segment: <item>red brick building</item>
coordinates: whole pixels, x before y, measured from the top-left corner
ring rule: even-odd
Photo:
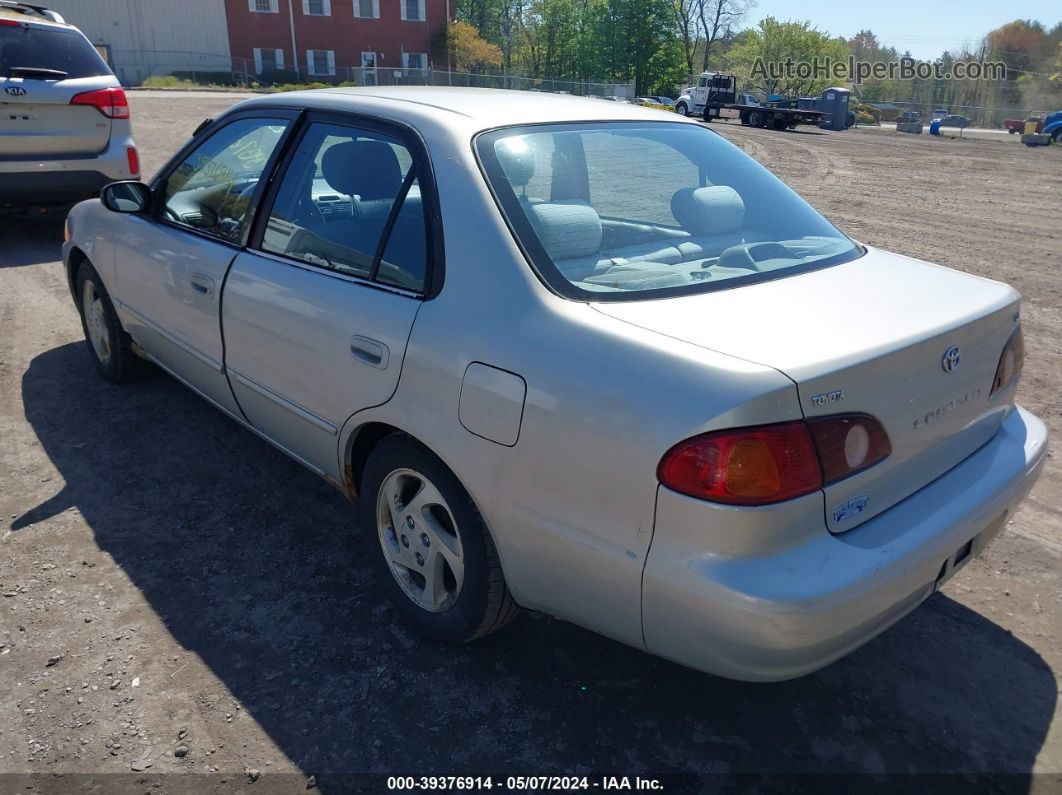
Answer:
[[[224,0],[232,59],[246,59],[248,71],[256,74],[297,70],[302,78],[340,81],[352,78],[351,67],[365,70],[352,74],[361,83],[372,84],[380,71],[424,69],[430,65],[432,46],[455,11],[456,0]],[[435,67],[446,68],[444,62]]]

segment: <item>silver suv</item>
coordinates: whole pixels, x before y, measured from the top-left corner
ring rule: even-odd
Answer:
[[[0,0],[0,211],[32,205],[66,204],[93,196],[108,182],[139,177],[139,155],[132,137],[128,102],[117,78],[87,38],[55,12],[39,6],[8,0]]]

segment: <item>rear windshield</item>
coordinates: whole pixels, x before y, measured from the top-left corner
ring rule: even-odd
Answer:
[[[476,138],[477,152],[490,185],[517,238],[539,275],[559,294],[581,300],[636,300],[723,289],[778,278],[854,259],[863,251],[767,170],[717,134],[694,124],[665,122],[647,123],[602,122],[558,125],[536,125],[491,131]]]
[[[113,74],[97,51],[80,32],[70,29],[22,24],[18,25],[0,25],[0,77],[9,77],[12,69],[31,68],[54,70],[66,73],[66,78],[79,78]]]

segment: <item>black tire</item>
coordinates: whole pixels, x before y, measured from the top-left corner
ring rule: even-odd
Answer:
[[[107,381],[118,384],[136,381],[151,373],[153,366],[133,351],[132,340],[121,326],[108,293],[99,275],[90,262],[86,260],[78,268],[75,280],[76,300],[86,340],[86,348],[97,372]],[[106,354],[101,354],[92,340],[90,325],[97,329],[97,322],[99,331],[106,340]],[[91,307],[86,306],[86,296],[89,285],[98,303],[99,314]]]
[[[783,118],[775,118],[772,122],[772,126],[774,130],[779,131],[784,131],[787,127],[787,121]]]
[[[684,116],[688,116],[688,107],[685,102],[680,102],[676,104],[675,111],[677,113]]]
[[[703,110],[702,118],[704,122],[709,123],[713,120],[711,116],[710,113],[711,108],[706,105]]]
[[[757,110],[749,111],[748,118],[748,125],[755,127],[764,127],[766,123],[765,114],[761,111]]]
[[[1062,145],[1062,127],[1054,131],[1052,135],[1052,143],[1056,145]]]
[[[405,622],[424,636],[437,641],[457,644],[469,642],[500,629],[515,618],[520,610],[507,588],[498,554],[489,532],[475,505],[456,477],[440,459],[410,437],[403,434],[393,434],[380,441],[369,455],[360,484],[359,513],[369,553],[378,582]],[[463,580],[453,602],[443,609],[432,612],[418,604],[404,589],[385,554],[378,518],[380,492],[390,477],[400,470],[410,470],[430,481],[442,496],[456,526],[451,530],[459,537],[464,569]]]
[[[742,111],[739,115],[739,119],[741,124],[747,126],[749,125],[749,121],[747,112]]]

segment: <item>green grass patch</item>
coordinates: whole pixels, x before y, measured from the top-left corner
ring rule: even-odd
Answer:
[[[340,87],[356,87],[358,83],[351,81],[346,81],[338,83],[326,83],[322,82],[304,83],[293,83],[271,86],[254,86],[257,88],[268,93],[280,93],[294,91],[321,89]]]

